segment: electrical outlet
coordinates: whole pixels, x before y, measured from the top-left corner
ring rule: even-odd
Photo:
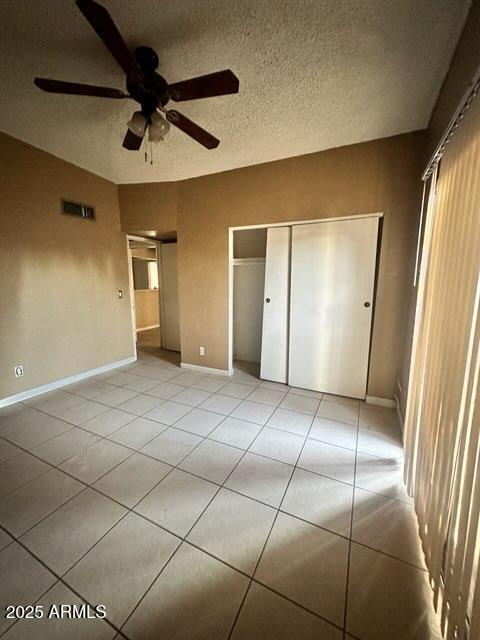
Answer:
[[[205,348],[204,346],[200,346],[199,350],[200,356],[205,356]]]
[[[17,365],[14,367],[15,377],[22,377],[24,376],[24,372],[23,365]]]

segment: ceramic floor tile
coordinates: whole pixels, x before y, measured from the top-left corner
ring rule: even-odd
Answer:
[[[195,434],[199,436],[206,436],[210,434],[216,426],[220,424],[225,416],[205,410],[202,408],[196,408],[191,411],[176,423],[175,427]]]
[[[162,400],[149,395],[141,394],[119,405],[118,404],[118,409],[135,415],[140,416],[144,414],[148,411],[154,408],[162,403]]]
[[[85,486],[56,469],[52,469],[46,473],[8,495],[0,501],[0,523],[13,535],[18,537],[31,527],[37,523],[82,490]]]
[[[339,402],[323,399],[317,411],[317,417],[340,421],[346,424],[350,424],[354,426],[358,426],[358,413],[359,411],[358,406],[353,406]]]
[[[89,602],[105,604],[108,614],[108,618],[118,626],[122,625],[133,608],[153,582],[164,565],[169,559],[179,544],[179,540],[160,528],[137,515],[129,513],[78,562],[65,576],[66,582],[75,590],[83,595]]]
[[[214,394],[208,399],[202,403],[201,408],[207,410],[221,414],[226,415],[230,414],[240,403],[242,401],[240,399],[228,396],[218,394]]]
[[[280,408],[306,413],[313,416],[318,408],[320,401],[316,398],[307,397],[292,393],[288,393],[279,405]]]
[[[211,378],[205,377],[199,381],[194,384],[192,388],[201,390],[206,391],[211,393],[215,393],[226,386],[228,382],[228,378],[223,377],[219,378]]]
[[[101,436],[107,436],[121,427],[133,421],[135,418],[132,414],[116,409],[110,409],[105,412],[93,418],[82,424],[82,428]]]
[[[315,417],[308,437],[310,438],[351,449],[355,451],[357,444],[357,427],[353,425],[344,423],[337,421],[319,417]]]
[[[221,489],[201,517],[188,536],[188,540],[227,563],[251,575],[253,571],[271,527],[276,513],[274,509],[225,489]]]
[[[172,465],[176,465],[201,442],[201,438],[188,432],[173,428],[169,428],[143,447],[140,452]]]
[[[0,529],[0,550],[2,550],[10,544],[13,540],[13,538],[7,533],[2,529]]]
[[[94,491],[87,488],[65,504],[25,534],[21,540],[28,548],[49,567],[61,576],[108,531],[127,511],[118,504]]]
[[[347,574],[348,541],[332,533],[283,513],[279,513],[255,574],[256,579],[299,604],[318,614],[339,626],[343,626],[344,604]]]
[[[279,506],[293,470],[293,467],[284,463],[247,452],[226,482],[225,486],[245,495],[277,508]]]
[[[249,421],[258,424],[265,425],[268,420],[274,411],[274,407],[254,402],[245,399],[232,413],[231,416],[237,418]]]
[[[298,461],[298,466],[312,472],[327,476],[337,480],[352,484],[354,480],[355,458],[355,451],[321,442],[308,438]]]
[[[338,534],[349,537],[352,511],[353,495],[353,487],[344,483],[300,469],[296,469],[290,482],[288,489],[281,505],[281,509],[294,516],[301,518]]]
[[[32,454],[39,457],[53,465],[58,465],[79,452],[94,444],[99,441],[99,436],[90,433],[81,429],[73,427],[66,432],[47,441],[35,447],[31,450]]]
[[[127,424],[109,435],[109,439],[130,448],[137,449],[141,448],[148,442],[169,428],[168,426],[155,421],[150,420],[140,417]]]
[[[91,400],[87,400],[84,402],[58,414],[58,417],[62,420],[71,424],[77,426],[101,414],[105,413],[108,409],[106,406]]]
[[[241,400],[246,398],[252,391],[252,386],[247,384],[242,384],[238,382],[230,382],[221,389],[222,395],[233,397]]]
[[[281,391],[277,390],[270,389],[262,386],[258,386],[249,396],[249,400],[276,407],[280,403],[287,393],[287,389]]]
[[[355,500],[352,539],[365,545],[416,565],[422,568],[426,568],[420,542],[417,520],[413,506],[401,501],[386,497],[357,488],[355,492]]]
[[[9,460],[22,453],[22,450],[10,442],[1,438],[0,439],[0,464]]]
[[[359,420],[359,424],[360,428],[367,428],[382,429],[395,432],[399,432],[399,426],[398,417],[395,409],[383,407],[365,403],[360,403]]]
[[[154,584],[124,628],[127,635],[134,640],[155,640],[162,638],[181,640],[223,640],[227,638],[249,582],[246,577],[187,543],[183,543],[157,579]],[[176,614],[180,605],[182,616]]]
[[[283,391],[284,393],[285,394],[289,392],[291,388],[286,384],[270,381],[264,380],[260,382],[260,387],[263,388],[274,390]]]
[[[191,407],[180,404],[173,401],[164,401],[160,405],[149,411],[144,416],[145,418],[157,421],[167,425],[172,425],[192,410]]]
[[[268,421],[267,426],[282,430],[302,436],[306,436],[312,423],[312,416],[308,414],[298,412],[285,409],[277,408]]]
[[[127,457],[132,454],[132,451],[116,443],[105,440],[100,440],[99,442],[80,452],[63,463],[60,468],[69,474],[90,485]]]
[[[316,399],[320,401],[326,394],[319,392],[300,388],[292,387],[289,392],[290,394],[304,396],[302,397],[312,398]]]
[[[66,432],[72,428],[72,425],[52,416],[48,416],[45,421],[40,424],[22,429],[15,433],[9,435],[9,439],[15,444],[25,449],[30,449],[58,435]]]
[[[357,456],[355,480],[355,485],[359,487],[379,494],[409,502],[411,502],[411,498],[408,495],[403,479],[403,459],[399,458],[384,458],[367,454],[358,451]]]
[[[45,422],[51,420],[51,416],[43,412],[27,406],[23,406],[19,405],[13,412],[6,414],[4,413],[0,421],[0,435],[10,439],[11,436],[23,429],[40,425]],[[81,397],[79,401],[83,401]]]
[[[57,578],[16,542],[15,542],[0,552],[0,574],[2,578],[0,582],[0,600],[2,604],[2,615],[0,619],[0,633],[4,632],[14,621],[8,620],[4,617],[5,612],[3,608],[8,604],[27,605],[32,603],[56,582]]]
[[[191,373],[181,373],[181,374],[176,376],[176,377],[171,379],[172,383],[184,386],[185,387],[189,387],[198,382],[202,379],[202,375]]]
[[[186,535],[203,511],[218,490],[217,486],[176,468],[140,502],[135,509],[140,514],[182,537]]]
[[[240,459],[243,455],[243,451],[225,444],[206,439],[202,442],[178,465],[183,469],[208,480],[221,484],[225,481]]]
[[[138,376],[131,374],[123,372],[117,372],[104,378],[104,381],[109,384],[122,387],[130,383],[135,382],[138,378]]]
[[[35,478],[50,470],[50,466],[37,458],[27,453],[21,453],[21,454],[5,462],[0,465],[0,498],[7,495],[12,491],[26,484]]]
[[[4,635],[5,640],[56,640],[112,640],[117,632],[101,618],[91,618],[87,620],[80,618],[55,617],[47,615],[54,604],[57,608],[59,604],[80,606],[88,606],[62,583],[58,582],[37,602],[39,606],[43,607],[44,617],[40,619],[22,619]],[[90,615],[94,614],[91,608]]]
[[[64,411],[86,401],[80,396],[66,392],[62,392],[61,395],[57,395],[53,398],[45,400],[37,405],[38,409],[46,413],[53,415],[58,415]]]
[[[193,407],[197,406],[208,399],[212,395],[208,392],[197,389],[191,388],[186,388],[178,394],[173,398],[174,401],[183,404]]]
[[[347,631],[363,640],[421,640],[440,640],[441,636],[432,603],[433,599],[427,572],[354,543],[351,550],[347,615]]]
[[[254,423],[241,420],[235,418],[227,417],[209,434],[209,438],[221,442],[247,450],[263,427]]]
[[[138,453],[133,455],[117,466],[95,483],[94,487],[131,509],[138,502],[170,471],[172,467],[150,457]]]
[[[259,584],[253,582],[250,588],[233,631],[232,640],[343,640],[343,633],[337,628]]]
[[[353,408],[358,408],[361,404],[365,404],[363,401],[353,398],[325,393],[323,395],[323,400],[326,402],[330,401],[342,404],[349,406]]]
[[[181,385],[173,384],[169,382],[163,382],[148,390],[148,394],[161,399],[168,400],[184,390],[185,389]]]
[[[127,389],[120,387],[116,387],[112,386],[112,389],[99,395],[95,400],[100,403],[113,407],[115,407],[131,399],[137,395],[137,392]]]
[[[249,449],[251,452],[266,456],[288,464],[294,465],[296,462],[304,442],[306,438],[290,433],[265,427],[257,437]]]
[[[131,381],[132,382],[126,384],[125,388],[139,393],[143,393],[148,392],[152,389],[158,385],[158,381],[145,377],[135,376],[135,380]]]
[[[112,386],[99,380],[95,380],[94,379],[80,382],[73,385],[69,385],[66,390],[70,391],[87,399],[93,400],[103,393],[112,390]]]
[[[392,432],[379,430],[375,428],[366,429],[361,427],[358,431],[358,451],[385,458],[401,458],[403,454],[403,448],[399,431]]]

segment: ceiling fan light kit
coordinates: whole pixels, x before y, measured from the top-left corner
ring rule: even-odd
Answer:
[[[211,149],[218,147],[220,140],[179,112],[164,106],[171,100],[178,102],[238,93],[239,89],[239,80],[231,70],[220,71],[171,84],[156,72],[159,64],[158,54],[151,48],[144,46],[137,47],[132,55],[110,15],[104,7],[93,0],[76,0],[77,6],[115,59],[126,75],[127,94],[117,89],[35,77],[34,82],[37,87],[48,92],[75,95],[82,95],[118,99],[134,99],[140,106],[140,110],[135,111],[127,125],[127,130],[122,146],[128,150],[139,150],[145,138],[150,142],[161,142],[172,124],[206,148]]]

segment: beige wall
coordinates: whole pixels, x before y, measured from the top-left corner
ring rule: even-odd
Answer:
[[[155,326],[159,326],[159,293],[158,289],[154,289],[150,290],[137,290],[134,292],[135,298],[135,303],[136,325],[137,330],[147,327]]]
[[[409,307],[409,283],[414,255],[420,196],[419,177],[425,154],[425,139],[423,131],[202,177],[176,183],[177,195],[171,198],[174,183],[121,186],[119,191],[123,231],[141,227],[167,229],[177,220],[179,256],[179,279],[182,361],[222,369],[228,368],[228,227],[294,221],[375,212],[384,212],[383,234],[368,390],[369,395],[393,398],[400,369]],[[199,355],[199,345],[205,345],[205,357]],[[164,205],[162,209],[157,204],[161,200]]]
[[[414,133],[193,179],[179,183],[178,202],[179,281],[182,339],[182,361],[222,369],[228,367],[228,227],[235,226],[292,221],[375,212],[384,212],[383,233],[368,389],[368,394],[392,399],[400,367],[409,301],[406,296],[414,251],[420,196],[419,174],[424,140],[423,133]],[[206,357],[199,356],[199,345],[205,345]]]
[[[132,184],[118,185],[118,194],[121,216],[121,226],[123,231],[133,234],[137,233],[154,232],[158,238],[168,238],[173,236],[177,228],[177,197],[178,187],[176,182]]]
[[[116,185],[10,137],[0,134],[0,299],[0,398],[80,372],[132,356],[133,352],[126,243],[125,237],[120,231],[118,200]],[[97,218],[94,223],[60,214],[60,201],[62,197],[95,205]],[[24,378],[15,378],[13,368],[17,364],[24,364],[25,374]],[[123,298],[119,299],[116,292],[123,289]]]

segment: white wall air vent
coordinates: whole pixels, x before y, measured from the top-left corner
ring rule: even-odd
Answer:
[[[70,215],[85,219],[95,220],[95,210],[93,206],[75,202],[65,200],[61,199],[61,212],[64,214]]]

